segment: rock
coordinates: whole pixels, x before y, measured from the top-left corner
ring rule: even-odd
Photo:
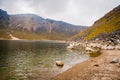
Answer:
[[[89,47],[85,47],[87,48],[85,50],[89,52],[93,51],[93,49]]]
[[[114,46],[107,45],[103,45],[102,48],[104,50],[115,50],[116,47]]]
[[[64,62],[62,61],[56,61],[56,65],[62,67],[64,66]]]
[[[73,49],[75,47],[71,46],[68,46],[67,49]]]
[[[115,47],[116,50],[120,50],[120,46],[118,45],[116,46]]]
[[[119,61],[120,60],[115,58],[113,59],[111,59],[113,60],[109,62],[111,63],[118,63]]]
[[[114,50],[116,48],[112,46],[108,46],[107,49],[110,50]]]
[[[75,43],[70,43],[68,47],[67,45],[67,49],[74,49]]]
[[[98,67],[100,65],[96,64],[94,66]]]

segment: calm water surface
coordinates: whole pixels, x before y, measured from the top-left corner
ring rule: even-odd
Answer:
[[[71,50],[66,50],[66,44],[64,43],[49,41],[24,41],[6,40],[0,40],[0,80],[48,80],[55,75],[64,71],[70,68],[74,65],[80,62],[82,62],[88,59],[89,57],[89,56],[85,54],[81,51],[75,51],[77,50],[69,51]],[[55,65],[55,61],[59,61],[58,60],[62,61],[66,64],[62,67],[58,67]]]

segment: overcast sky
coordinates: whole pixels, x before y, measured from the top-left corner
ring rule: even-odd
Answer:
[[[7,11],[10,14],[16,14],[29,13],[33,13],[43,17],[44,18],[49,18],[53,19],[67,22],[72,24],[79,25],[84,25],[89,26],[93,24],[94,22],[95,21],[106,14],[108,12],[120,4],[120,0],[0,0],[0,8]]]

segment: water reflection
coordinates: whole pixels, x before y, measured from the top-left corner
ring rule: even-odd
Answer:
[[[13,80],[26,79],[30,80],[37,79],[48,79],[53,75],[57,74],[64,71],[73,66],[73,65],[88,59],[89,58],[88,55],[84,54],[83,52],[77,51],[68,51],[64,48],[66,47],[65,43],[56,43],[52,42],[36,41],[0,41],[0,75],[0,79],[3,80],[8,80],[15,79]],[[56,60],[61,60],[65,62],[65,64],[63,68],[60,68],[55,65],[55,61],[58,61]]]

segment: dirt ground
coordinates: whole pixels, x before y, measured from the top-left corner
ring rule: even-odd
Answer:
[[[102,52],[102,54],[98,57],[92,58],[82,63],[76,65],[70,69],[66,71],[63,73],[59,74],[52,79],[53,80],[120,80],[120,50],[104,50],[100,52]],[[115,63],[109,63],[113,60],[115,59],[119,60]]]

